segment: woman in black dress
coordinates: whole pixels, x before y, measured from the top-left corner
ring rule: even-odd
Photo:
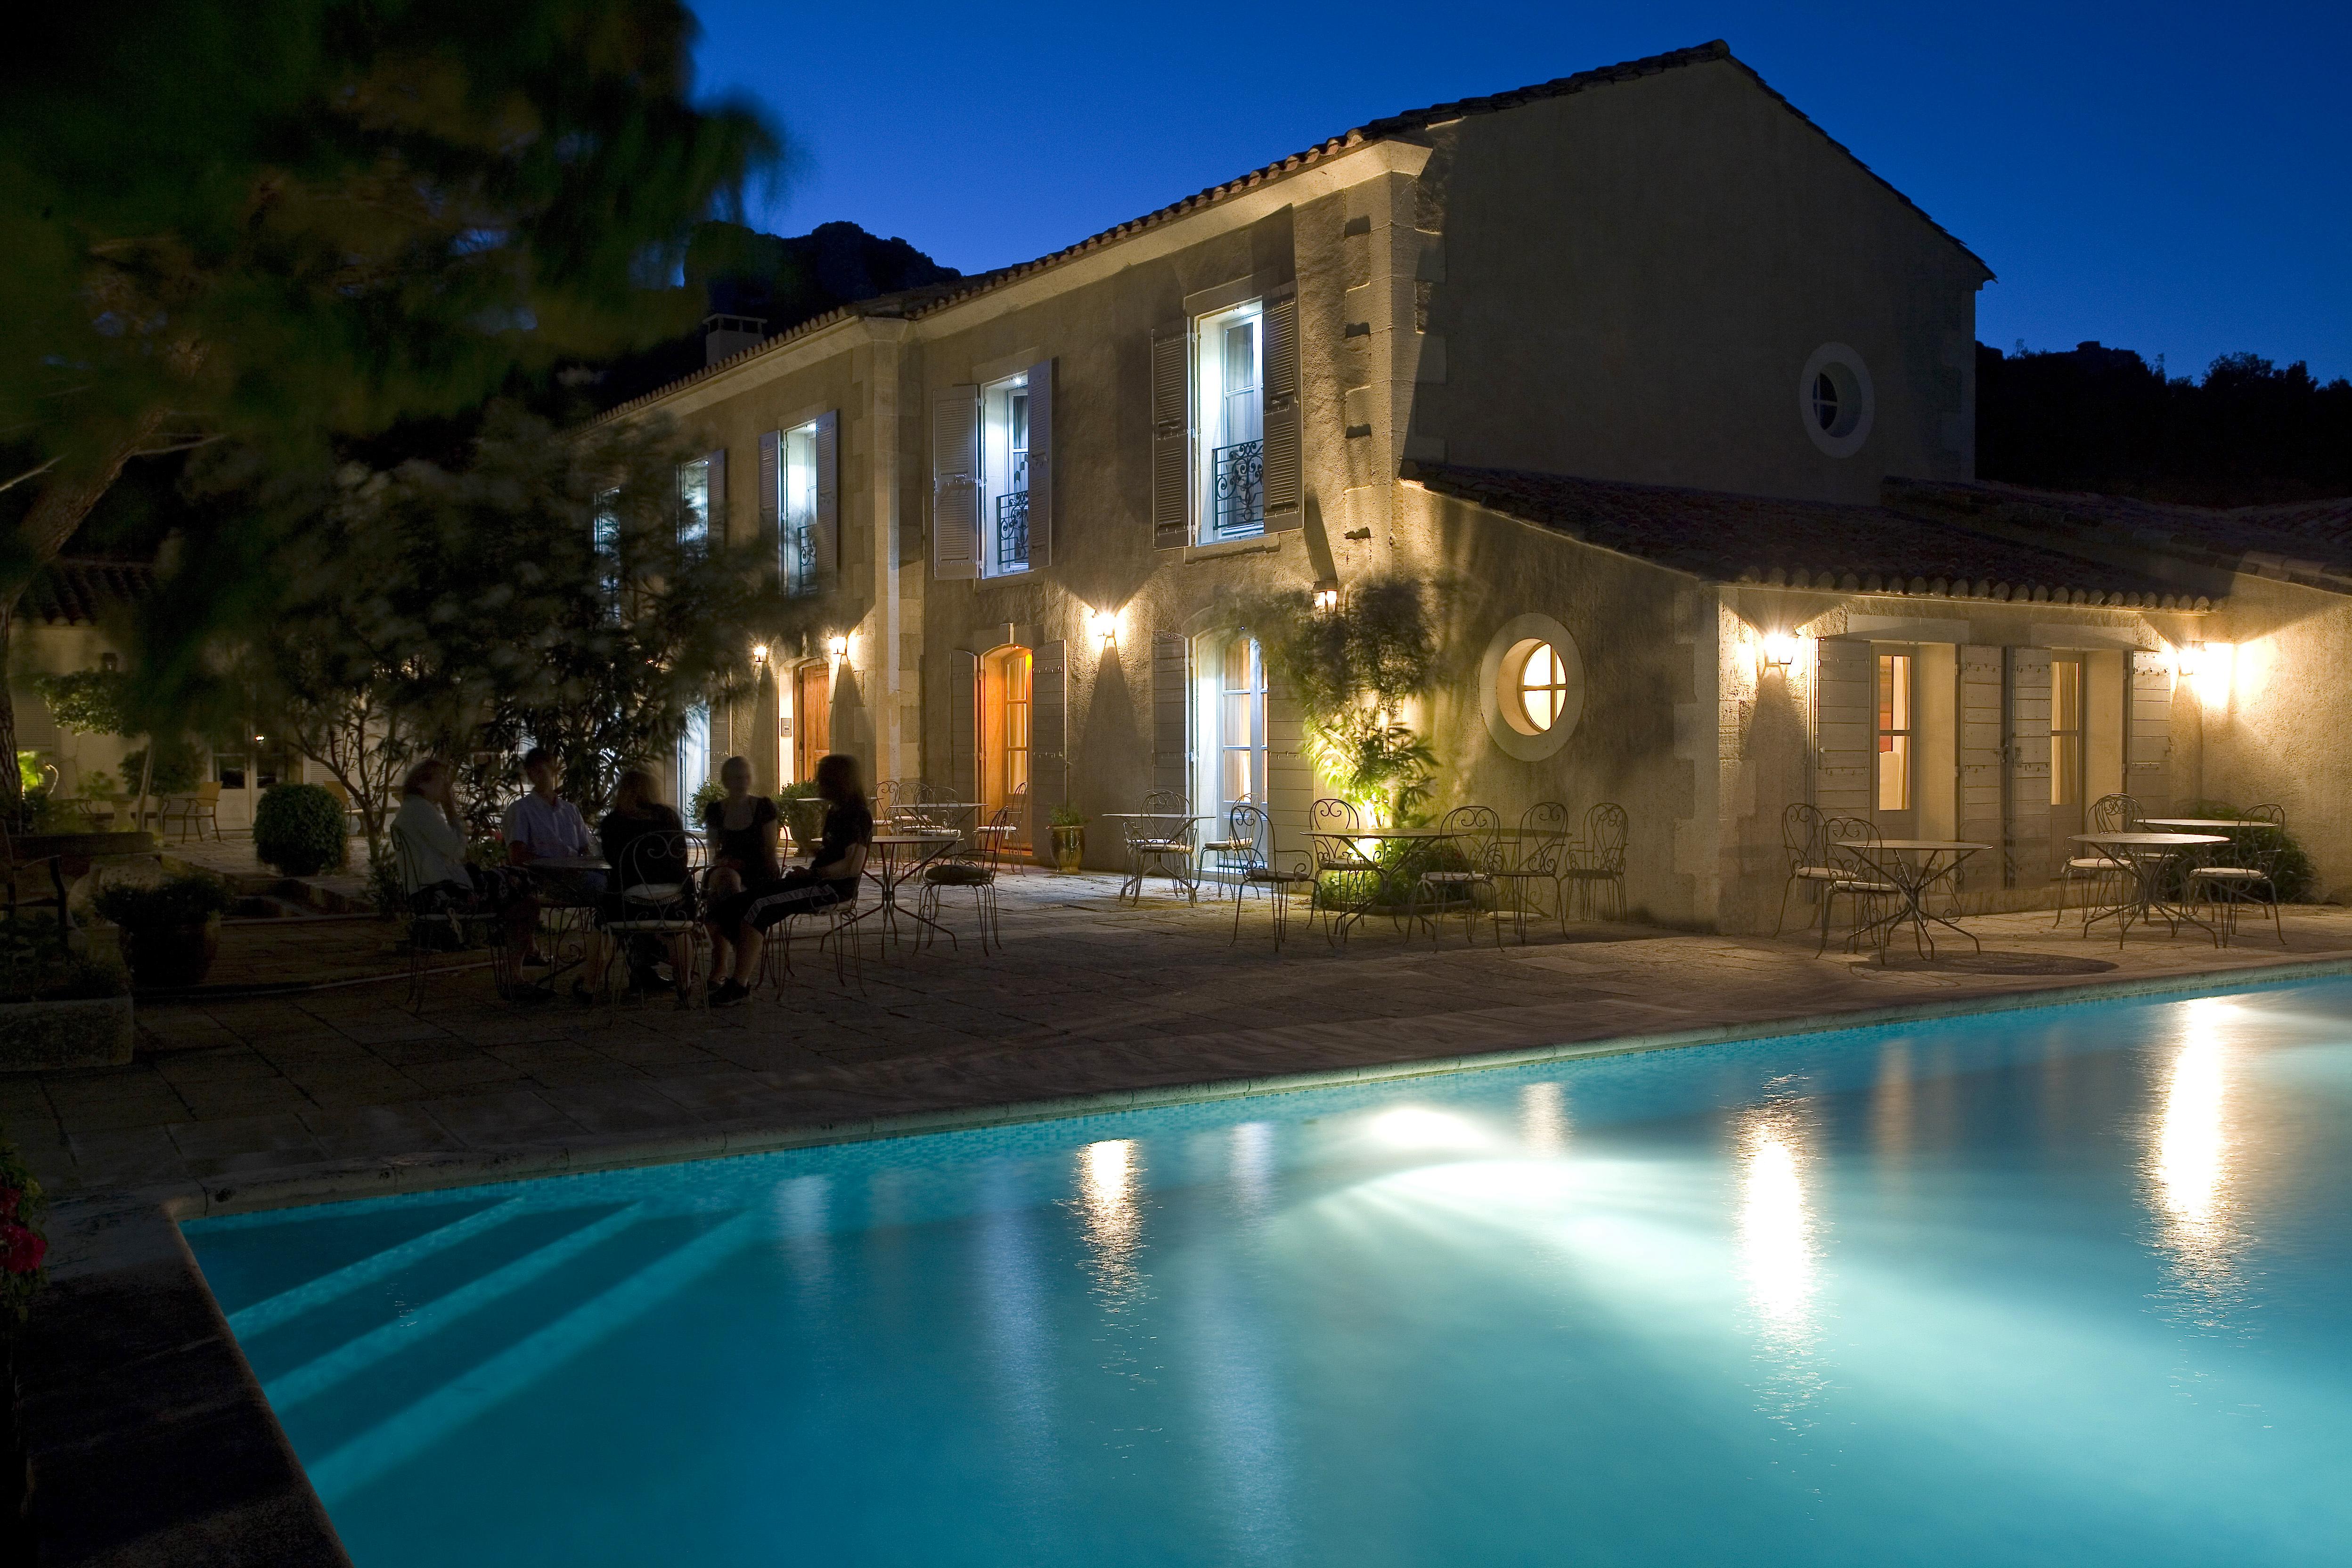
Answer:
[[[734,949],[733,976],[710,993],[711,1005],[732,1005],[747,998],[759,965],[766,931],[788,916],[855,901],[876,826],[855,757],[835,752],[820,759],[814,773],[818,794],[826,805],[822,837],[806,869],[797,868],[767,884],[752,885],[714,904],[709,922],[716,952],[731,943]]]
[[[744,757],[728,757],[719,770],[724,795],[705,807],[700,825],[711,848],[711,867],[704,889],[712,909],[751,888],[772,886],[782,875],[779,853],[781,819],[772,798],[751,795],[752,771]],[[716,922],[708,922],[714,945],[710,989],[716,992],[731,962],[728,943]]]

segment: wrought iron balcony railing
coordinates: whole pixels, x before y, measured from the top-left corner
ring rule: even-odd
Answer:
[[[1215,449],[1213,456],[1213,510],[1212,521],[1215,531],[1220,536],[1258,531],[1264,527],[1263,441],[1252,440]]]
[[[1002,573],[1025,569],[1029,560],[1029,495],[1025,489],[1003,495],[996,499],[996,569]]]
[[[818,592],[816,548],[816,529],[813,521],[793,525],[788,532],[786,545],[789,574],[789,592],[795,596],[814,594]]]

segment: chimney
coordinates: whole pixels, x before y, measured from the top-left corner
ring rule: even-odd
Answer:
[[[714,314],[705,318],[706,366],[715,364],[764,341],[764,319],[742,316]]]

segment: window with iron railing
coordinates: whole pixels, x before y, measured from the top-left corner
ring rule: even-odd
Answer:
[[[797,597],[819,593],[817,476],[817,423],[814,421],[782,433],[780,444],[780,495],[778,499],[780,570],[788,594]]]
[[[982,543],[982,574],[993,575],[1022,572],[1030,568],[1029,396],[1026,373],[987,384],[982,391],[981,475],[990,536]]]
[[[1204,542],[1261,534],[1265,518],[1264,475],[1263,303],[1253,301],[1198,319],[1194,329],[1194,394],[1200,433],[1196,485],[1201,502],[1200,535]]]

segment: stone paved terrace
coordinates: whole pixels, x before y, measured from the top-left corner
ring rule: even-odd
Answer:
[[[845,987],[803,942],[801,970],[782,996],[714,1013],[661,1004],[586,1011],[566,1001],[528,1008],[497,1001],[480,967],[440,977],[420,1016],[404,1010],[404,982],[348,983],[401,967],[392,927],[365,921],[263,921],[231,929],[218,978],[320,976],[347,983],[301,994],[142,1005],[142,1058],[129,1068],[0,1079],[0,1118],[57,1194],[138,1187],[221,1190],[271,1178],[308,1178],[413,1155],[464,1165],[469,1153],[507,1152],[533,1165],[742,1134],[746,1145],[778,1130],[1080,1095],[1696,1031],[1761,1036],[1781,1023],[1874,1016],[2113,982],[2162,984],[2294,963],[2352,962],[2352,910],[2305,907],[2289,913],[2285,952],[2265,928],[2219,952],[2200,931],[2087,940],[2042,913],[1978,918],[1986,952],[1878,964],[1801,940],[1695,935],[1599,924],[1535,930],[1528,945],[1466,944],[1456,924],[1437,946],[1375,921],[1338,948],[1294,921],[1291,942],[1276,954],[1263,903],[1251,904],[1234,946],[1230,906],[1153,897],[1139,909],[1113,902],[1114,879],[1024,872],[1003,888],[1003,952],[897,951]]]

